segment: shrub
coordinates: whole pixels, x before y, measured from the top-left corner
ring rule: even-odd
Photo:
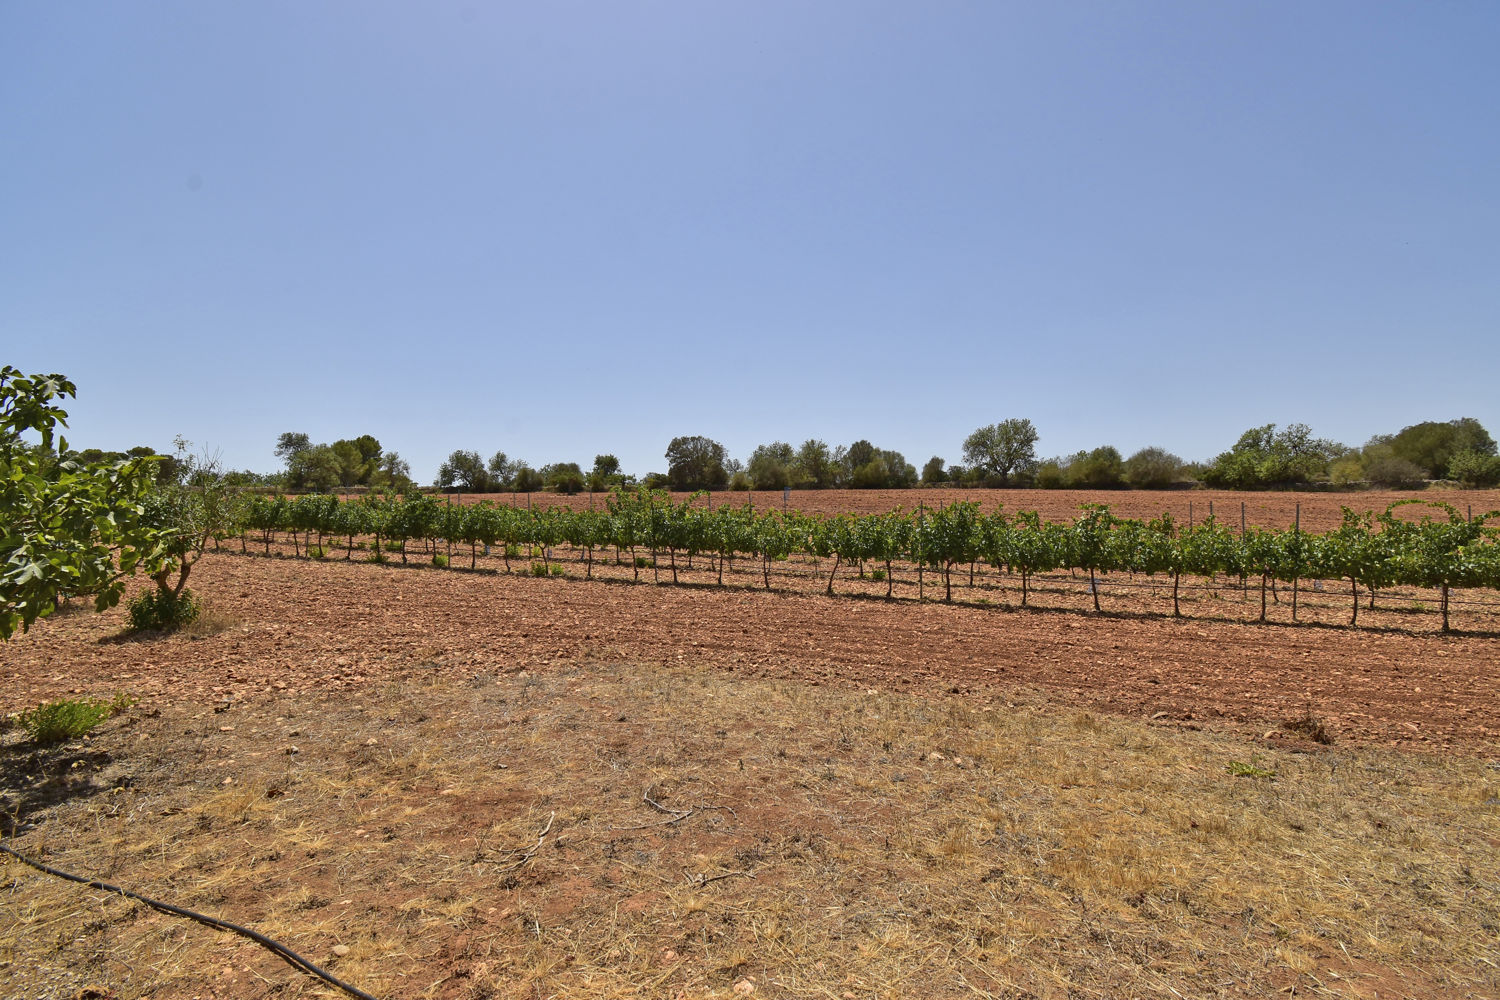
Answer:
[[[552,576],[560,577],[564,575],[564,568],[562,564],[554,562],[548,565],[548,570]]]
[[[66,699],[42,704],[37,708],[20,714],[17,720],[34,742],[43,745],[57,744],[84,735],[106,719],[128,708],[135,701],[121,695],[109,701],[94,699]]]
[[[321,560],[325,558],[326,554],[325,549],[321,546],[310,546],[307,551],[308,558],[316,560]]]
[[[435,567],[444,568],[449,565],[449,561],[446,555],[439,553],[435,553],[432,558],[432,563]]]
[[[377,563],[384,563],[388,562],[388,557],[382,552],[378,550],[373,550],[367,559],[368,562]]]
[[[1135,452],[1125,463],[1125,473],[1131,485],[1138,488],[1160,489],[1172,485],[1179,477],[1184,463],[1179,457],[1159,447],[1148,447]]]
[[[654,560],[648,557],[639,555],[635,557],[634,564],[636,568],[650,568],[654,566]]]
[[[520,554],[520,548],[518,544],[513,543],[506,545],[504,550],[506,558],[519,558]]]
[[[1406,459],[1390,457],[1380,459],[1372,463],[1366,474],[1369,481],[1382,486],[1404,489],[1415,489],[1425,485],[1425,471]]]
[[[531,563],[531,575],[534,577],[546,577],[548,573],[548,568],[545,562],[538,560]]]
[[[875,581],[883,581],[886,577],[885,569],[872,569],[869,574],[870,578]]]
[[[382,544],[386,552],[400,552],[402,547],[400,542],[394,541],[387,541]]]
[[[1500,456],[1485,455],[1475,451],[1466,451],[1455,455],[1449,462],[1448,471],[1449,477],[1469,487],[1492,487],[1500,483]]]
[[[191,623],[198,616],[199,606],[191,590],[186,589],[179,595],[175,597],[169,592],[153,587],[129,601],[127,609],[132,631],[158,630],[174,631]]]

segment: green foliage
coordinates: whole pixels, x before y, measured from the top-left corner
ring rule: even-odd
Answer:
[[[540,578],[548,576],[548,564],[540,560],[536,560],[531,563],[531,576]]]
[[[1274,778],[1277,772],[1260,766],[1260,755],[1252,755],[1250,762],[1230,761],[1226,766],[1226,771],[1231,775],[1238,777],[1261,778]]]
[[[565,570],[562,564],[554,562],[548,565],[548,571],[551,576],[560,577],[565,574]]]
[[[1470,488],[1486,488],[1500,485],[1500,457],[1492,454],[1486,455],[1473,450],[1462,452],[1452,457],[1448,465],[1448,477],[1458,481],[1463,485]]]
[[[132,633],[150,630],[175,631],[184,627],[196,619],[201,608],[191,590],[185,589],[177,594],[155,588],[144,591],[128,602],[127,609]]]
[[[16,721],[26,732],[32,741],[41,745],[52,745],[81,737],[106,719],[126,710],[136,700],[120,695],[109,701],[97,699],[66,699],[45,703],[34,709],[20,713]]]
[[[1210,486],[1238,489],[1257,489],[1308,483],[1326,479],[1331,462],[1347,453],[1348,449],[1326,439],[1315,439],[1306,425],[1293,423],[1278,433],[1274,423],[1247,430],[1231,450],[1220,455],[1201,474],[1201,481]]]
[[[1425,471],[1413,462],[1399,457],[1391,456],[1373,461],[1365,470],[1365,477],[1369,482],[1382,486],[1399,489],[1417,489],[1425,485]]]
[[[1009,486],[1016,477],[1027,478],[1035,465],[1035,449],[1038,433],[1029,419],[1012,418],[976,430],[964,441],[963,450],[965,462],[998,480],[1000,486]]]
[[[725,464],[728,457],[726,449],[719,443],[703,436],[676,437],[670,442],[665,455],[669,464],[667,476],[674,490],[685,491],[712,488],[721,488],[727,484],[729,475]]]
[[[445,554],[439,553],[435,553],[431,561],[433,566],[446,569],[449,565],[449,559]]]
[[[1429,421],[1409,426],[1385,440],[1395,457],[1410,462],[1435,479],[1458,478],[1453,476],[1449,466],[1453,457],[1468,452],[1484,456],[1495,456],[1497,451],[1496,442],[1478,420],[1466,417],[1444,422]]]
[[[1161,489],[1173,485],[1182,473],[1183,462],[1179,457],[1159,447],[1146,447],[1131,455],[1125,462],[1125,475],[1131,486],[1143,489]]]
[[[71,595],[90,595],[101,612],[119,601],[126,578],[139,567],[153,573],[170,555],[172,529],[144,517],[155,483],[158,460],[145,454],[109,464],[55,458],[68,450],[66,439],[56,434],[68,417],[58,401],[76,395],[75,386],[60,374],[27,376],[9,366],[0,369],[0,638],[6,638],[55,610],[59,600]],[[39,439],[33,446],[22,438],[28,432]]]

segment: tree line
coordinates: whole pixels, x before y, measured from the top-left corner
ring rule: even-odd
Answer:
[[[1316,436],[1306,424],[1266,425],[1246,430],[1232,447],[1207,462],[1188,462],[1159,446],[1143,447],[1127,457],[1110,444],[1048,459],[1037,457],[1038,430],[1028,418],[1010,418],[975,430],[962,442],[962,462],[951,464],[934,455],[919,470],[898,451],[880,448],[867,439],[833,447],[814,437],[797,446],[780,440],[757,446],[745,461],[733,459],[722,444],[702,435],[672,438],[665,453],[667,469],[638,478],[624,473],[615,455],[598,455],[587,473],[576,463],[556,463],[534,468],[499,451],[486,463],[476,451],[454,451],[443,463],[434,484],[437,489],[471,493],[510,491],[600,492],[632,485],[674,490],[901,489],[917,486],[1159,489],[1192,482],[1215,488],[1252,490],[1306,486],[1418,488],[1431,480],[1449,480],[1472,488],[1500,485],[1500,458],[1495,441],[1477,419],[1464,417],[1448,421],[1428,421],[1374,437],[1358,449]]]

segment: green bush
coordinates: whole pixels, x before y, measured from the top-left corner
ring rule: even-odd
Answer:
[[[1492,487],[1500,483],[1500,457],[1482,454],[1474,451],[1466,451],[1454,456],[1449,463],[1448,469],[1449,477],[1469,487]]]
[[[563,576],[565,572],[562,564],[554,562],[554,563],[549,564],[548,569],[551,575],[559,577]]]
[[[191,590],[186,589],[176,597],[158,588],[151,588],[130,600],[127,607],[131,631],[159,630],[174,631],[183,627],[195,620],[199,612],[199,605]]]
[[[534,577],[546,577],[548,574],[548,568],[545,562],[538,560],[531,563],[531,575]]]
[[[368,556],[367,561],[374,563],[384,563],[388,562],[388,557],[377,549]]]
[[[401,551],[402,545],[399,541],[387,541],[383,543],[385,551],[390,552],[397,552]]]
[[[79,737],[92,730],[101,722],[134,704],[134,700],[121,695],[109,701],[97,699],[66,699],[42,704],[37,708],[20,714],[16,720],[33,741],[42,745],[51,745]]]
[[[308,558],[316,560],[321,560],[325,558],[326,554],[325,549],[321,546],[310,546],[307,551]]]
[[[520,558],[520,548],[518,544],[512,543],[506,545],[504,550],[506,559]]]
[[[869,573],[870,579],[878,582],[885,580],[886,576],[885,569],[872,569]]]
[[[650,568],[654,566],[654,561],[648,557],[639,555],[635,557],[634,563],[636,568]]]
[[[435,567],[444,568],[449,565],[449,561],[446,555],[439,553],[435,553],[432,559],[432,563]]]

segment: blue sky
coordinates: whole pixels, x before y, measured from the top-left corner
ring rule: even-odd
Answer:
[[[1420,420],[1475,416],[1500,435],[1500,59],[1500,6],[1492,3],[463,3],[8,3],[0,6],[0,362],[74,378],[73,440],[102,447],[167,446],[175,433],[220,450],[228,466],[271,471],[277,434],[298,429],[321,441],[372,432],[428,482],[453,448],[587,465],[606,450],[636,474],[661,468],[672,436],[705,433],[743,459],[760,442],[869,439],[919,465],[934,453],[954,462],[974,427],[1017,415],[1036,422],[1042,454],[1158,444],[1189,458],[1210,458],[1254,424],[1300,422],[1351,445]]]

